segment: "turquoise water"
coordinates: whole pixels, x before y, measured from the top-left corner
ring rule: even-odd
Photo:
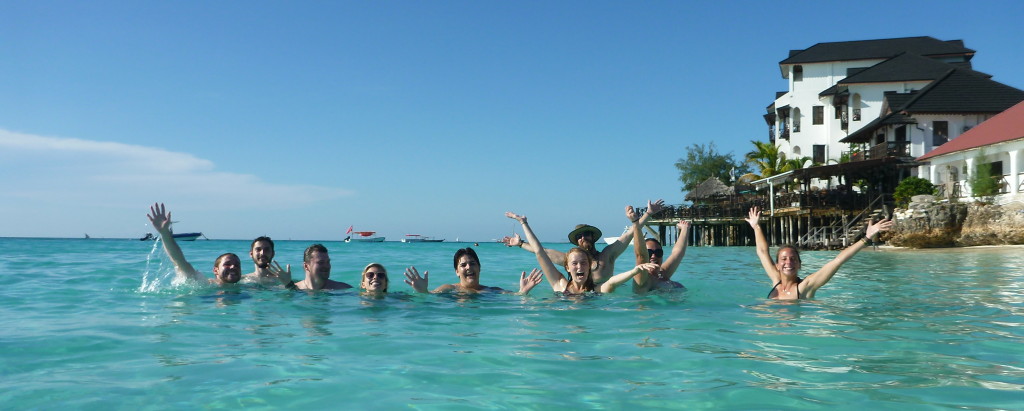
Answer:
[[[813,301],[776,302],[763,299],[770,287],[751,248],[690,248],[676,278],[689,288],[681,293],[634,296],[627,286],[610,295],[578,299],[556,298],[544,282],[528,297],[496,294],[473,298],[409,294],[400,272],[410,264],[431,272],[431,288],[455,280],[451,260],[454,250],[469,244],[326,244],[332,253],[333,278],[354,284],[364,264],[377,260],[389,267],[393,295],[381,300],[365,299],[351,292],[309,293],[245,288],[236,293],[169,284],[170,275],[153,243],[127,240],[61,240],[0,238],[0,346],[1,403],[5,409],[133,409],[254,408],[368,409],[589,408],[784,409],[931,408],[1020,409],[1024,399],[1024,269],[1020,248],[919,251],[864,251],[847,264]],[[535,266],[532,254],[491,243],[481,244],[482,284],[516,290],[519,272]],[[240,253],[249,273],[248,241],[201,241],[181,244],[190,262],[208,273],[215,257],[224,251]],[[301,276],[301,254],[308,242],[278,241],[276,258]],[[836,252],[804,252],[804,267],[818,267]],[[625,270],[633,259],[625,254],[616,267]]]

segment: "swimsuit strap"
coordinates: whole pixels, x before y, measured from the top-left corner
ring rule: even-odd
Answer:
[[[775,284],[769,292],[769,293],[767,297],[769,299],[773,299],[772,294],[773,292],[778,296],[777,286],[781,284],[781,280]],[[798,277],[796,282],[797,284],[796,290],[797,290],[798,299],[804,299],[804,298],[801,294],[799,286],[802,281],[803,280]]]

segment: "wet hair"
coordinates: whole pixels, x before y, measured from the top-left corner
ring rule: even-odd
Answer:
[[[274,247],[274,242],[269,237],[265,236],[260,236],[253,240],[250,247],[251,251],[257,243],[262,241],[265,242],[269,243],[270,247],[270,248],[273,252],[275,245]]]
[[[468,247],[457,250],[454,255],[453,262],[453,267],[457,270],[460,258],[464,256],[468,256],[477,262],[478,265],[480,265],[480,261],[475,251],[472,248]]]
[[[321,244],[317,243],[310,246],[305,250],[303,259],[304,263],[309,263],[311,260],[314,252],[328,253],[327,248]]]
[[[647,238],[643,241],[648,242],[654,242],[658,244],[659,246],[663,246],[662,245],[657,239],[651,238]]]
[[[386,293],[388,292],[387,286],[391,283],[387,274],[387,269],[380,263],[373,262],[369,264],[362,270],[360,282],[360,287],[364,289],[363,285],[365,281],[365,275],[368,270],[375,267],[380,269],[384,271],[385,275],[384,277],[385,281],[385,285],[382,291]]]
[[[239,256],[233,253],[226,253],[221,255],[216,259],[214,263],[214,267],[216,267],[220,265],[224,259],[228,258],[229,257],[234,257],[234,258],[239,260],[240,262]]]
[[[572,284],[572,274],[569,270],[569,256],[574,253],[580,253],[586,257],[588,270],[589,270],[587,278],[583,285],[583,291],[595,291],[596,287],[593,280],[593,274],[592,270],[593,264],[593,260],[590,254],[582,248],[578,247],[574,247],[565,253],[566,258],[564,267],[569,276],[568,280],[570,285]]]
[[[780,247],[777,251],[776,258],[776,262],[777,262],[782,251],[786,249],[792,249],[794,254],[796,255],[797,259],[798,262],[802,262],[801,258],[800,257],[799,250],[795,245],[789,244],[785,244]]]

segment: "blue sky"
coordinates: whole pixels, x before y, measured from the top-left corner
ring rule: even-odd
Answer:
[[[789,52],[823,42],[927,35],[943,40],[961,39],[976,52],[974,67],[1011,86],[1024,89],[1023,2],[791,2],[721,2],[495,1],[279,2],[30,1],[0,3],[0,236],[79,237],[138,237],[150,230],[145,215],[152,201],[166,202],[181,231],[203,231],[210,238],[250,238],[265,234],[282,239],[339,240],[350,225],[397,239],[408,233],[486,242],[517,227],[502,215],[507,209],[527,215],[542,240],[561,241],[574,224],[588,222],[617,235],[626,224],[622,207],[659,197],[674,205],[683,201],[675,163],[690,144],[715,141],[720,150],[740,156],[750,150],[750,139],[767,140],[764,109],[785,86],[777,65]]]

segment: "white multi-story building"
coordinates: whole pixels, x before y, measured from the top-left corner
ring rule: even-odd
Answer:
[[[765,117],[770,129],[770,138],[788,158],[810,157],[816,164],[824,164],[832,160],[840,160],[844,152],[850,151],[850,145],[841,141],[882,116],[886,93],[910,93],[926,87],[951,69],[958,68],[970,71],[970,61],[976,51],[964,47],[962,40],[941,41],[928,36],[903,38],[827,43],[820,43],[803,50],[791,50],[789,57],[779,63],[781,74],[788,82],[788,90],[777,94]]]

